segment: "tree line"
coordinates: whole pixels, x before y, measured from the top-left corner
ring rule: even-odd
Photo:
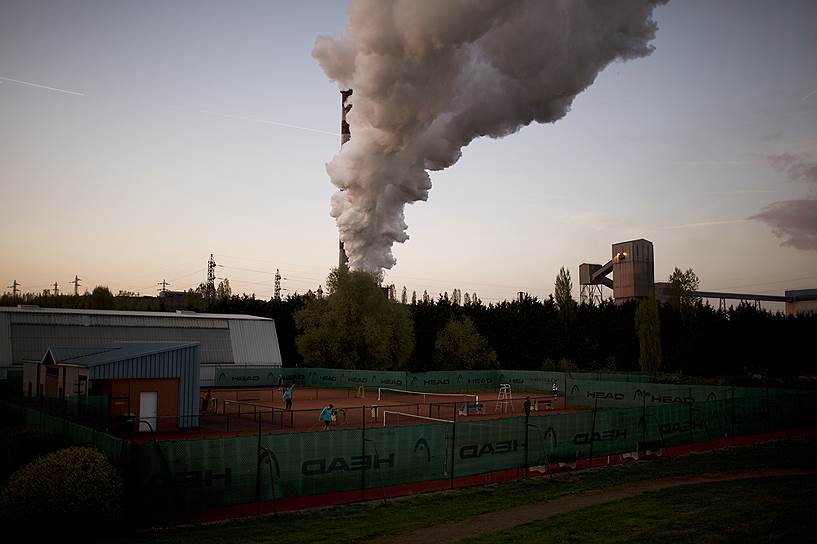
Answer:
[[[328,278],[326,293],[291,294],[284,298],[264,300],[245,295],[233,295],[225,288],[210,297],[200,288],[173,302],[153,297],[116,297],[104,286],[80,296],[25,295],[13,301],[8,294],[0,298],[0,305],[23,303],[51,307],[156,311],[182,309],[220,313],[248,314],[275,319],[284,365],[366,369],[375,368],[413,371],[500,368],[530,370],[595,371],[659,371],[704,376],[744,376],[785,377],[814,370],[814,365],[801,349],[807,334],[817,330],[817,315],[785,316],[744,303],[721,311],[689,295],[698,287],[694,272],[676,270],[671,277],[670,302],[645,301],[616,304],[610,299],[597,304],[577,303],[571,296],[570,274],[563,268],[556,280],[554,294],[543,300],[525,294],[516,300],[485,304],[474,294],[464,298],[459,290],[432,297],[396,297],[368,274],[335,269]]]

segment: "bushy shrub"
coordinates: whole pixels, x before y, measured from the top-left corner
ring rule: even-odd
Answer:
[[[19,467],[37,458],[66,446],[64,440],[57,436],[44,433],[34,426],[22,425],[8,428],[5,432],[0,433],[0,455],[3,462],[0,466],[0,486]]]
[[[51,453],[24,466],[11,475],[0,496],[0,517],[7,522],[36,522],[54,527],[67,522],[82,522],[84,527],[103,528],[119,520],[121,513],[122,483],[117,471],[103,454],[92,448],[71,447]]]

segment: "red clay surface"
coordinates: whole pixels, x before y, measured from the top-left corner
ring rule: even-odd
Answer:
[[[523,402],[530,396],[533,414],[574,412],[585,408],[566,407],[563,395],[553,399],[551,394],[519,392],[509,401],[498,401],[498,393],[487,392],[464,394],[427,395],[413,395],[382,391],[378,401],[378,389],[366,390],[362,399],[354,389],[309,388],[296,386],[293,392],[292,410],[286,410],[279,388],[239,389],[209,389],[215,401],[216,411],[200,415],[198,429],[157,433],[160,440],[192,439],[245,434],[316,431],[324,428],[319,416],[324,407],[332,404],[337,414],[333,428],[349,429],[384,426],[384,412],[386,426],[421,424],[435,422],[410,416],[424,416],[446,421],[476,421],[524,415]],[[153,436],[145,433],[132,438],[138,442],[152,440]]]

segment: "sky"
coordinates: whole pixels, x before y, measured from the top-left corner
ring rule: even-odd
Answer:
[[[154,295],[164,279],[172,289],[188,289],[205,280],[208,257],[215,255],[217,277],[228,277],[234,292],[271,297],[275,270],[280,269],[286,294],[318,288],[337,261],[338,232],[328,210],[334,190],[325,169],[339,149],[340,94],[311,55],[316,37],[345,32],[347,2],[70,1],[0,0],[0,257],[0,288],[19,282],[22,291],[42,291],[57,282],[64,293],[78,274],[83,290],[102,286]],[[578,264],[608,262],[612,243],[644,237],[654,243],[656,281],[665,280],[675,267],[695,270],[702,290],[781,294],[786,289],[817,288],[817,61],[817,2],[674,1],[655,10],[658,29],[651,56],[608,66],[559,122],[527,127],[501,140],[483,138],[467,146],[459,163],[433,175],[429,200],[406,207],[409,241],[393,248],[397,262],[384,281],[433,296],[457,288],[491,302],[514,298],[519,291],[546,298],[562,265],[570,270],[578,299]],[[798,202],[799,216],[776,202]]]

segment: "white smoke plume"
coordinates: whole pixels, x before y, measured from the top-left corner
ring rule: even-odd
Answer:
[[[352,109],[348,117],[352,138],[326,168],[333,184],[343,191],[333,195],[330,214],[335,218],[352,268],[376,273],[395,264],[391,245],[407,240],[404,205],[428,198],[431,182],[428,171],[448,168],[460,158],[462,148],[479,136],[504,137],[533,122],[551,123],[565,116],[577,94],[592,84],[601,70],[611,62],[649,56],[657,26],[652,17],[653,9],[666,0],[457,0],[422,1],[408,0],[352,0],[346,36],[318,37],[313,53],[328,76],[344,88],[353,88]]]

